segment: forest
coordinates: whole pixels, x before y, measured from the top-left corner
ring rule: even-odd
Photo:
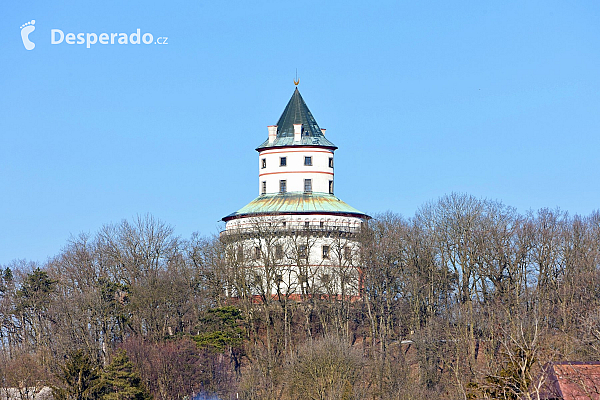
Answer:
[[[374,216],[357,234],[360,244],[359,264],[347,267],[361,270],[360,296],[329,295],[323,288],[301,297],[260,295],[256,280],[248,279],[242,260],[220,235],[179,238],[169,224],[147,215],[104,226],[98,232],[72,237],[57,254],[41,264],[18,259],[0,268],[0,399],[8,387],[21,391],[24,400],[37,388],[52,387],[55,399],[198,399],[210,396],[221,399],[535,399],[543,366],[552,361],[587,361],[600,359],[600,211],[587,216],[572,215],[560,209],[542,209],[521,214],[500,202],[454,193],[423,205],[410,219],[390,212]]]

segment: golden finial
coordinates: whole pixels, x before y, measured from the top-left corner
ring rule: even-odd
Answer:
[[[298,79],[297,72],[297,68],[296,70],[296,79],[294,80],[294,84],[297,86],[299,84],[300,80]]]

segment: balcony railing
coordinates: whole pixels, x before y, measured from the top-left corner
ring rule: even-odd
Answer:
[[[319,236],[344,236],[346,237],[355,236],[362,231],[360,226],[338,225],[326,225],[322,226],[316,225],[305,226],[301,225],[287,225],[289,226],[275,225],[257,224],[257,226],[244,227],[225,230],[219,233],[221,238],[231,238],[239,236],[250,237],[267,236],[265,235],[286,236],[308,235]]]

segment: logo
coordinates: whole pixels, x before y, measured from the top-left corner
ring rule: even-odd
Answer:
[[[35,47],[35,43],[32,42],[29,38],[29,34],[35,30],[35,20],[31,20],[31,21],[24,24],[20,27],[21,29],[21,35],[24,47],[28,50],[33,50]]]
[[[57,45],[63,44],[70,45],[84,45],[89,50],[94,44],[105,45],[126,45],[130,44],[137,45],[143,44],[148,45],[152,44],[157,45],[168,45],[168,36],[156,36],[149,32],[142,32],[139,28],[132,32],[128,33],[122,32],[104,32],[100,33],[86,32],[72,33],[74,32],[64,32],[60,29],[50,29],[50,45]],[[29,35],[35,30],[35,20],[32,20],[20,26],[23,44],[26,50],[33,50],[36,45],[29,39]]]
[[[58,45],[64,42],[69,45],[84,45],[89,49],[93,45],[97,44],[104,45],[112,45],[143,44],[147,45],[152,44],[164,45],[168,44],[168,37],[158,37],[155,41],[153,33],[142,33],[139,27],[136,31],[130,34],[124,33],[106,33],[108,32],[98,33],[83,32],[77,33],[65,33],[59,29],[51,29],[51,45]]]

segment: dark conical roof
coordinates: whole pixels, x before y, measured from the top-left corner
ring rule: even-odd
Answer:
[[[296,88],[291,98],[277,123],[278,129],[278,136],[293,136],[294,132],[293,124],[303,124],[303,134],[314,136],[321,133],[320,128],[311,113],[303,99],[297,87]]]
[[[292,146],[321,146],[337,148],[333,143],[326,139],[309,109],[303,99],[297,87],[277,123],[277,135],[274,143],[269,143],[268,139],[257,148],[257,150],[273,147]],[[301,141],[294,143],[294,124],[302,124],[302,130]]]

